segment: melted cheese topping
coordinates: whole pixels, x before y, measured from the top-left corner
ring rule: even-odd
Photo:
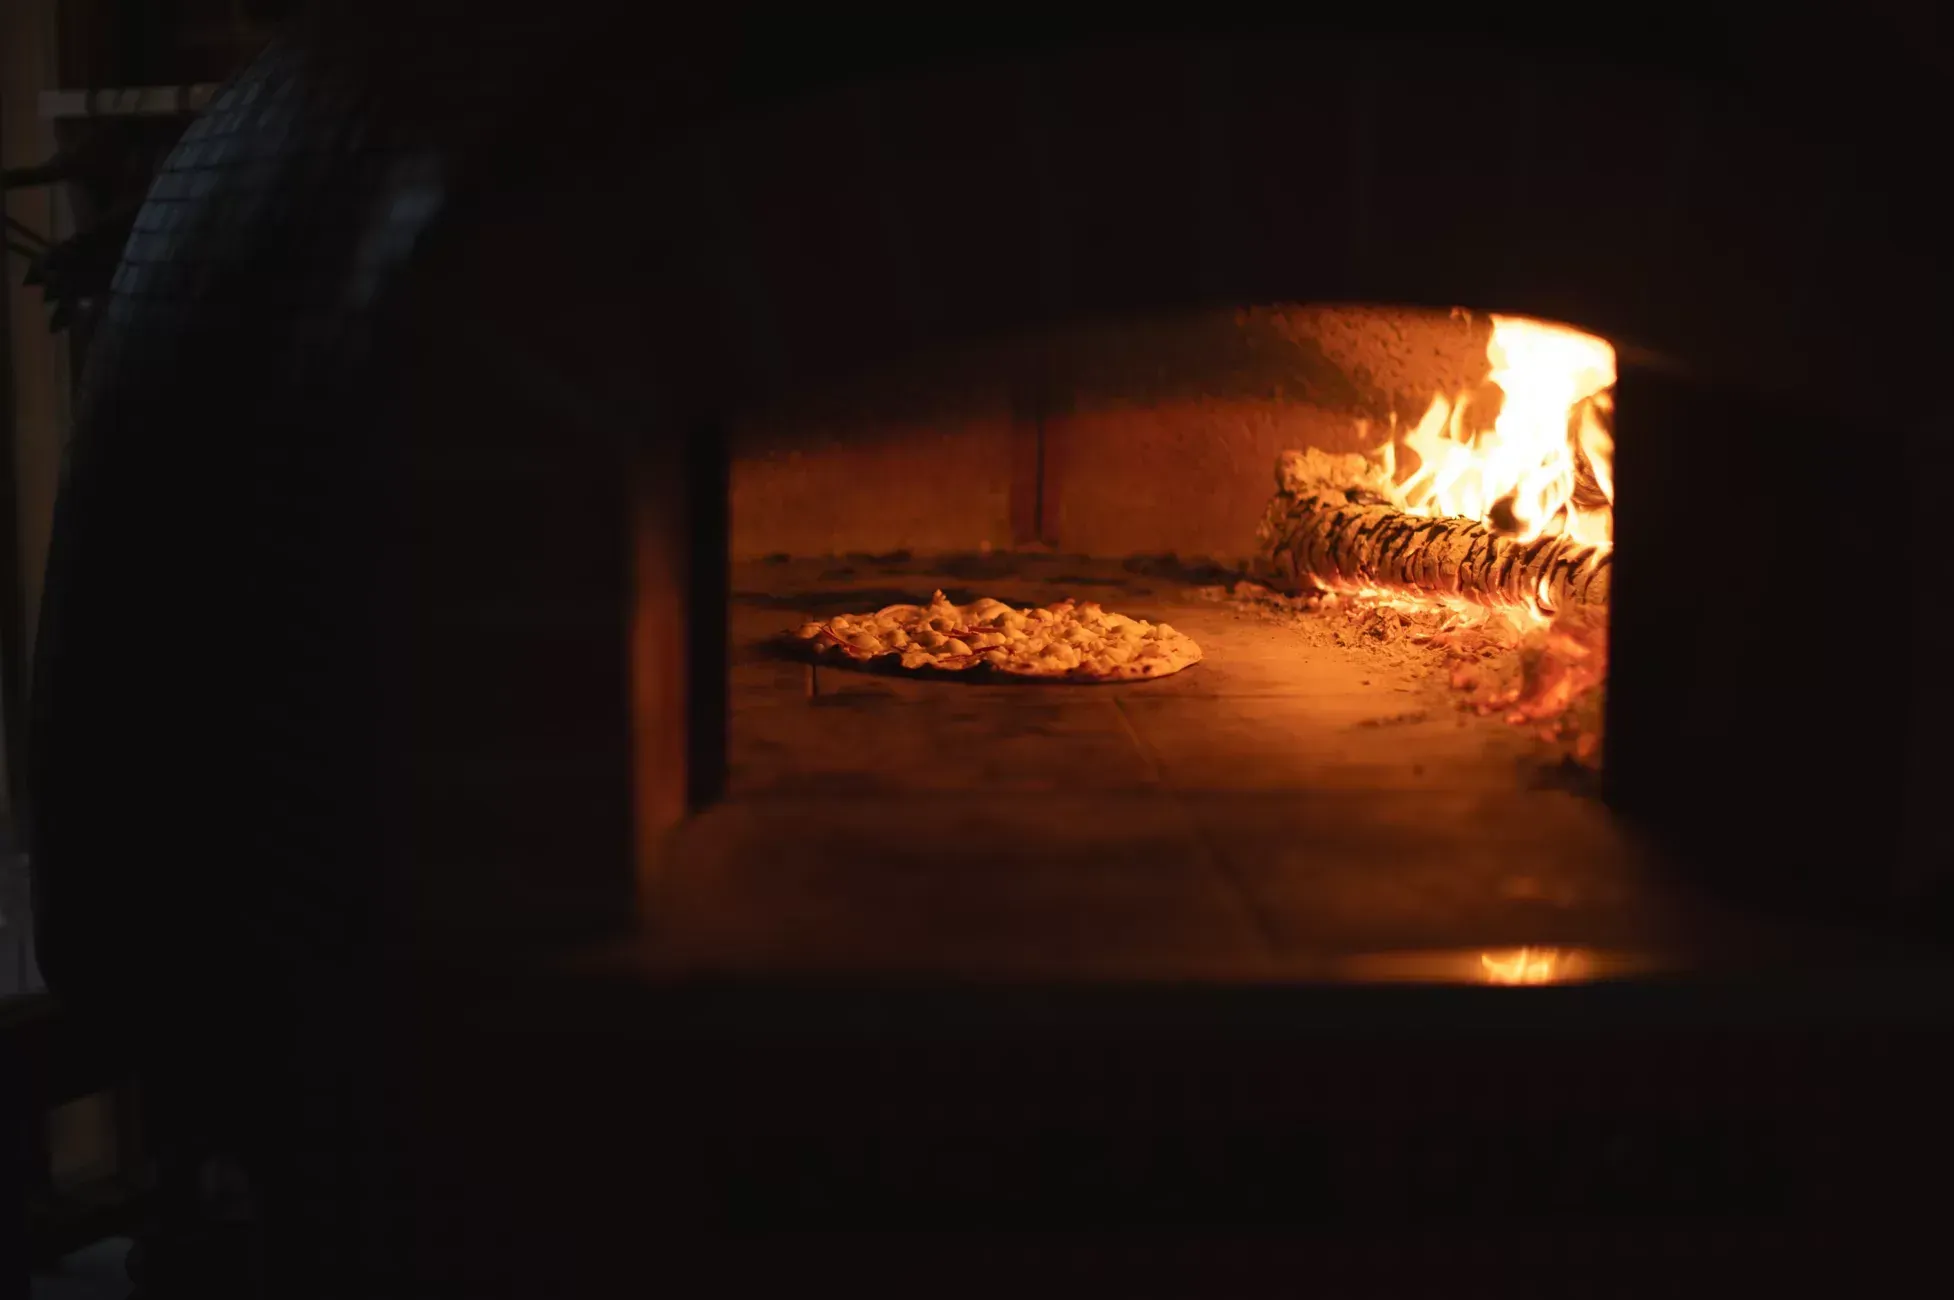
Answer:
[[[1130,680],[1168,675],[1201,660],[1199,645],[1167,624],[1154,624],[1104,610],[1098,603],[1066,601],[1043,608],[1017,608],[986,598],[958,607],[937,590],[929,605],[892,605],[872,614],[848,615],[802,625],[795,635],[820,651],[862,661],[895,655],[904,669],[962,670],[982,665],[1014,675],[1092,680]]]

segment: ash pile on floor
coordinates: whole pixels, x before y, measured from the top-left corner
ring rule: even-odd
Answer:
[[[1502,717],[1559,750],[1565,763],[1591,773],[1599,768],[1604,737],[1603,708],[1607,645],[1605,612],[1577,610],[1545,624],[1500,611],[1459,610],[1432,603],[1320,593],[1291,596],[1245,578],[1229,584],[1199,587],[1195,594],[1289,628],[1314,644],[1340,646],[1381,658],[1397,666],[1429,669],[1436,657],[1463,710]]]

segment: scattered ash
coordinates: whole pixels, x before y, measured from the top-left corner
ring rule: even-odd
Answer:
[[[1362,727],[1377,728],[1400,725],[1412,725],[1427,721],[1430,715],[1426,710],[1417,710],[1382,718],[1367,719],[1357,724]]]
[[[735,603],[765,609],[789,610],[824,616],[903,603],[926,602],[932,588],[851,585],[829,589],[803,586],[784,592],[736,588],[730,595]],[[978,589],[938,585],[949,599],[960,604],[969,603],[983,594]]]
[[[1240,613],[1288,628],[1312,645],[1348,647],[1376,655],[1394,666],[1428,669],[1432,651],[1418,639],[1435,635],[1445,627],[1450,611],[1400,602],[1387,603],[1356,600],[1327,593],[1289,595],[1247,579],[1228,585],[1211,585],[1195,589],[1195,596],[1230,605]]]
[[[1249,561],[1148,553],[1115,560],[1039,548],[1023,549],[989,549],[921,554],[906,550],[795,557],[781,551],[767,554],[755,563],[772,571],[766,580],[770,585],[799,580],[833,581],[869,573],[890,577],[943,578],[966,583],[1010,581],[1034,582],[1060,588],[1122,590],[1138,595],[1153,595],[1156,582],[1178,586],[1233,582],[1249,573]]]
[[[1541,625],[1517,616],[1385,598],[1351,597],[1328,593],[1287,594],[1248,580],[1197,588],[1198,597],[1230,605],[1240,612],[1291,628],[1315,644],[1344,646],[1377,655],[1398,666],[1443,670],[1448,687],[1460,697],[1457,708],[1484,716],[1498,716],[1560,752],[1561,766],[1585,780],[1599,769],[1603,739],[1603,701],[1607,654],[1606,619],[1600,612],[1574,611]]]
[[[988,551],[960,553],[937,558],[931,566],[935,570],[964,581],[982,581],[1024,575],[1028,566],[1038,557],[1008,551]]]
[[[1434,637],[1432,642],[1449,657],[1451,686],[1472,696],[1470,707],[1482,715],[1499,715],[1509,724],[1533,730],[1540,740],[1562,750],[1565,757],[1581,767],[1598,770],[1603,742],[1603,708],[1607,658],[1606,618],[1591,614],[1584,617],[1565,615],[1548,624],[1525,630],[1511,650],[1482,657]]]
[[[1246,561],[1226,563],[1210,558],[1180,556],[1172,551],[1158,554],[1139,554],[1128,557],[1121,565],[1127,573],[1165,579],[1192,585],[1226,583],[1240,577],[1249,567]]]

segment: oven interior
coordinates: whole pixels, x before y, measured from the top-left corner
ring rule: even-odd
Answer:
[[[1718,901],[1609,802],[1609,566],[1612,561],[1613,433],[1634,439],[1634,410],[1615,411],[1615,347],[1570,326],[1459,309],[1283,304],[1087,321],[906,359],[753,409],[728,421],[724,785],[681,826],[648,895],[653,941],[636,959],[691,972],[897,973],[1020,978],[1530,982],[1601,979],[1849,951],[1850,942]],[[1027,680],[994,671],[907,673],[794,638],[792,631],[942,593],[958,604],[988,597],[1026,608],[1072,599],[1179,629],[1201,644],[1201,662],[1154,681]],[[1391,511],[1436,522],[1463,518],[1506,548],[1379,564],[1370,525],[1323,528],[1285,557],[1281,462],[1298,452],[1381,476]],[[1533,562],[1559,538],[1584,545],[1572,567]],[[1638,704],[1624,730],[1631,760],[1649,745]],[[1671,688],[1666,708],[1693,717],[1694,697]]]

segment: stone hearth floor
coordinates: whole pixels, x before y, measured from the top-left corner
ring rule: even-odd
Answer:
[[[1468,712],[1418,655],[1309,644],[1294,631],[1195,597],[1185,585],[1076,561],[1046,560],[1047,576],[1006,571],[974,577],[857,564],[740,566],[734,579],[730,796],[684,828],[653,900],[656,930],[637,958],[686,971],[934,973],[960,977],[1129,979],[1478,978],[1480,952],[1528,945],[1582,950],[1589,974],[1638,973],[1852,949],[1845,941],[1737,918],[1680,886],[1593,799],[1554,785],[1551,756],[1526,732]],[[1030,604],[1072,595],[1177,626],[1205,647],[1203,663],[1162,681],[1098,686],[989,684],[917,680],[781,660],[767,642],[805,617],[926,596],[939,584],[959,600],[984,595]]]

